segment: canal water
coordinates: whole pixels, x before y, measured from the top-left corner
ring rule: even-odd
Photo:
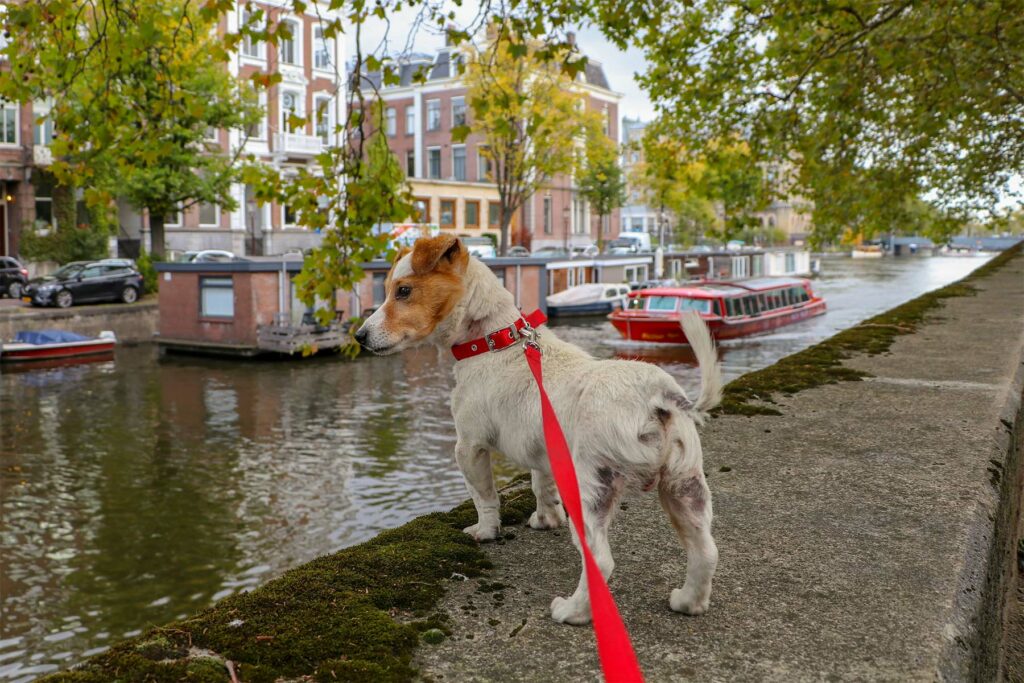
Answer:
[[[455,437],[449,414],[450,358],[427,348],[388,358],[365,357],[350,363],[332,357],[280,362],[233,361],[159,356],[151,345],[121,348],[113,361],[50,369],[0,373],[0,681],[27,681],[71,664],[151,625],[182,617],[235,592],[248,590],[293,566],[365,539],[423,513],[449,508],[468,497],[451,455]],[[937,258],[826,261],[815,286],[828,300],[829,313],[767,336],[729,342],[721,350],[728,379],[771,363],[874,314],[966,275],[985,258]],[[610,324],[601,318],[556,325],[559,334],[601,357],[643,358],[660,364],[692,392],[699,378],[687,348],[621,344]],[[512,473],[499,463],[499,476]]]

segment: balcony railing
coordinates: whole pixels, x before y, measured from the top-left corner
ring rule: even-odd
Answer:
[[[276,135],[274,144],[276,152],[283,153],[289,156],[300,157],[314,157],[322,151],[323,147],[323,142],[321,137],[302,134],[292,133],[280,133]]]
[[[37,166],[47,166],[51,165],[53,160],[52,151],[49,146],[41,145],[33,145],[33,163]]]

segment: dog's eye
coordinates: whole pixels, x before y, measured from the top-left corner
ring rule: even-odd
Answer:
[[[397,288],[396,293],[396,299],[407,299],[410,295],[412,290],[411,286],[406,285],[402,285]]]

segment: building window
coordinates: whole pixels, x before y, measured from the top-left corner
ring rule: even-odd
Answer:
[[[180,205],[177,209],[167,214],[164,219],[164,226],[179,227],[182,225],[182,215]]]
[[[413,204],[415,213],[414,217],[417,223],[425,224],[430,223],[430,200],[425,198],[415,198]]]
[[[465,146],[456,146],[452,148],[453,174],[455,180],[464,181],[466,180],[466,150]]]
[[[233,318],[234,310],[233,281],[231,277],[200,277],[200,291],[201,295],[200,312],[201,317],[228,318]]]
[[[549,235],[553,233],[552,201],[551,196],[545,196],[543,202],[543,229],[544,233]]]
[[[397,113],[395,108],[390,107],[385,110],[385,123],[387,136],[394,137],[397,133]]]
[[[464,227],[467,229],[480,229],[480,201],[468,200],[465,203]]]
[[[34,176],[32,181],[35,197],[35,211],[36,215],[35,224],[36,229],[41,228],[57,227],[54,219],[52,195],[54,183],[53,178],[49,173],[39,173]]]
[[[500,220],[500,203],[491,201],[488,204],[489,213],[488,218],[488,226],[491,228],[498,228]]]
[[[294,129],[290,122],[291,115],[300,116],[299,96],[296,92],[286,91],[281,95],[281,131],[286,132],[292,132]]]
[[[415,107],[411,105],[405,108],[405,135],[414,135],[415,131]]]
[[[316,99],[316,103],[315,108],[316,112],[315,133],[323,142],[326,145],[330,144],[331,125],[331,110],[330,106],[331,100],[328,98],[321,97]]]
[[[640,265],[636,266],[628,266],[624,268],[625,281],[629,282],[641,282],[647,279],[647,265]]]
[[[219,208],[216,204],[209,202],[198,202],[199,224],[202,227],[215,227],[219,226]]]
[[[373,306],[381,306],[386,300],[386,283],[387,273],[379,272],[374,272],[372,276],[372,288]]]
[[[441,124],[441,103],[439,99],[427,100],[427,131],[435,131],[440,130]]]
[[[605,136],[610,136],[610,118],[608,110],[606,106],[602,111],[602,122],[603,132]]]
[[[243,37],[242,46],[242,56],[258,59],[262,59],[262,43],[254,39],[248,34]],[[252,22],[255,11],[251,10],[247,6],[242,12],[242,26],[248,26]],[[262,31],[262,23],[258,23],[251,26],[252,30],[258,31]]]
[[[282,37],[279,41],[278,47],[280,62],[284,64],[297,65],[300,57],[297,46],[299,38],[299,26],[295,21],[287,20],[280,23],[288,28],[288,38]]]
[[[314,45],[313,49],[314,53],[314,66],[316,69],[327,70],[331,68],[332,55],[333,51],[333,41],[324,37],[324,32],[322,27],[318,26],[314,29]]]
[[[440,227],[445,228],[454,228],[455,220],[455,200],[440,200]]]
[[[478,181],[483,182],[493,179],[493,168],[491,159],[486,156],[489,148],[482,145],[478,147],[477,155],[478,157]]]
[[[407,177],[412,178],[416,177],[416,161],[415,150],[406,150],[406,173]]]
[[[17,130],[18,110],[16,104],[0,98],[0,144],[17,144],[18,140]]]
[[[49,146],[54,137],[53,121],[48,112],[47,112],[40,121],[38,118],[34,121],[33,136],[33,143],[37,146]]]
[[[290,206],[286,204],[282,207],[283,217],[282,224],[284,228],[293,228],[297,227],[297,212]]]
[[[428,160],[429,164],[428,177],[432,179],[441,179],[441,152],[440,148],[430,148],[428,151]]]
[[[266,139],[266,129],[265,125],[267,108],[266,92],[260,92],[258,96],[258,101],[260,113],[259,120],[246,127],[245,132],[249,139],[256,140],[262,140]]]
[[[452,99],[452,127],[461,126],[467,124],[467,108],[464,97],[456,97]]]
[[[601,231],[603,235],[607,235],[610,233],[611,219],[611,215],[605,215],[601,217]]]

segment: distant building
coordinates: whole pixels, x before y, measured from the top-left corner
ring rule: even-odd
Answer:
[[[263,163],[277,168],[285,175],[315,164],[314,158],[329,145],[341,144],[334,132],[336,123],[345,117],[345,94],[344,49],[341,41],[325,38],[320,25],[336,18],[341,10],[329,10],[327,2],[311,3],[302,15],[291,12],[291,3],[269,0],[262,2],[237,2],[235,11],[228,13],[225,29],[234,33],[254,9],[261,8],[268,23],[291,22],[292,38],[280,40],[277,45],[244,40],[228,65],[232,74],[246,79],[256,71],[281,75],[281,80],[259,96],[267,114],[245,141],[242,130],[211,130],[211,136],[226,153],[242,147]],[[288,207],[275,203],[257,206],[253,188],[237,183],[231,190],[239,208],[230,212],[204,202],[168,217],[165,229],[168,250],[226,249],[235,253],[251,255],[274,254],[316,246],[321,236],[295,224],[296,216]],[[131,256],[141,242],[149,249],[150,236],[147,217],[121,201],[119,247]],[[309,119],[305,126],[294,130],[286,123],[290,114]]]
[[[623,151],[622,164],[627,183],[627,196],[626,203],[620,211],[621,227],[622,232],[645,232],[657,235],[659,214],[657,207],[651,207],[644,204],[641,191],[629,182],[635,167],[644,161],[642,142],[647,123],[640,120],[622,117],[622,139]],[[669,232],[670,216],[664,215],[666,232]]]
[[[792,177],[793,169],[791,164],[768,164],[764,170],[765,178],[779,197],[773,200],[767,209],[756,214],[766,231],[781,230],[789,244],[803,247],[813,230],[811,215],[813,209],[813,202],[790,192],[796,180]]]
[[[499,199],[496,185],[488,180],[488,162],[478,151],[484,143],[481,136],[473,133],[462,143],[452,142],[451,128],[472,122],[466,98],[467,91],[457,71],[458,48],[449,44],[431,54],[417,53],[404,58],[399,65],[399,84],[384,87],[379,72],[364,73],[363,88],[376,87],[384,104],[385,131],[390,147],[406,171],[415,199],[418,214],[409,218],[415,222],[437,224],[441,229],[468,236],[499,235]],[[511,244],[524,244],[535,250],[547,246],[568,247],[596,242],[598,228],[603,230],[605,239],[613,238],[619,229],[616,211],[601,228],[593,224],[591,211],[569,176],[557,176],[527,201],[512,219]],[[617,119],[620,94],[611,90],[601,64],[591,58],[576,85],[585,94],[588,108],[603,113],[608,137],[618,141]],[[425,82],[414,82],[416,73],[426,73]]]

